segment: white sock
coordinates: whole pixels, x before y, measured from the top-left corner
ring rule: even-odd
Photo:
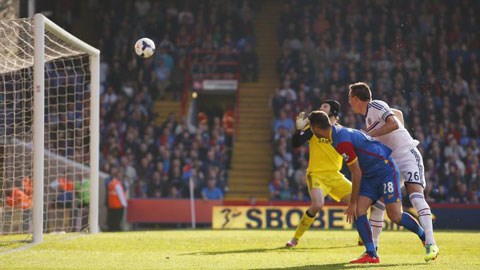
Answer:
[[[378,249],[379,241],[379,236],[381,232],[383,227],[384,215],[385,206],[383,202],[379,201],[378,201],[371,205],[369,221],[372,229],[372,234],[373,242],[376,248]]]
[[[421,225],[425,232],[425,244],[436,244],[434,239],[433,232],[433,226],[431,216],[431,211],[429,206],[424,197],[423,193],[414,192],[409,195],[410,201],[416,210],[418,214],[418,219]]]

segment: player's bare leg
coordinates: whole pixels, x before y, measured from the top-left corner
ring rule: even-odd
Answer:
[[[433,234],[433,224],[431,216],[431,211],[429,206],[425,199],[424,194],[424,190],[422,186],[418,184],[412,183],[408,183],[406,186],[410,201],[418,214],[418,219],[421,225],[425,232],[425,246],[426,250],[425,261],[435,260],[439,253],[439,249],[435,241]]]
[[[298,245],[298,242],[306,230],[308,230],[311,225],[314,221],[316,215],[324,205],[324,194],[322,190],[317,188],[315,188],[310,191],[311,205],[303,215],[297,226],[294,237],[290,240],[286,242],[285,247],[294,247]]]
[[[340,200],[342,202],[348,204],[350,201],[351,194],[349,194],[347,195]]]

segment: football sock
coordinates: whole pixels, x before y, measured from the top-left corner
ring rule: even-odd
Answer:
[[[401,220],[399,224],[399,225],[403,226],[407,229],[417,234],[422,241],[425,241],[425,233],[423,229],[409,213],[403,212]]]
[[[418,214],[418,219],[425,233],[425,244],[436,244],[434,239],[433,232],[433,225],[431,215],[431,211],[429,206],[425,199],[423,194],[418,192],[414,192],[409,195],[410,200],[412,204],[416,210]]]
[[[373,243],[372,236],[372,230],[369,222],[367,218],[367,215],[363,215],[356,218],[355,224],[358,232],[366,248],[366,252],[372,257],[377,257],[375,247]]]
[[[298,240],[304,233],[311,225],[314,221],[315,219],[315,215],[312,216],[307,210],[303,215],[296,229],[295,233],[294,238]]]
[[[384,215],[385,206],[383,202],[379,201],[377,201],[371,206],[369,220],[372,230],[372,234],[373,242],[377,250],[378,250],[379,242],[379,237],[383,227]]]

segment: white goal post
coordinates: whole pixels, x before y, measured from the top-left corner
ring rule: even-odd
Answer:
[[[32,233],[34,243],[42,242],[44,232],[75,231],[88,229],[89,233],[97,233],[99,228],[99,153],[100,51],[84,42],[66,31],[41,14],[35,14],[33,18],[0,21],[0,187],[0,234]],[[89,219],[87,228],[83,228],[85,219]]]
[[[33,203],[33,243],[41,242],[43,238],[43,219],[44,185],[43,181],[44,177],[44,126],[45,78],[44,74],[45,70],[45,30],[47,30],[68,44],[81,50],[88,54],[90,59],[90,71],[91,75],[90,88],[90,174],[90,202],[89,215],[90,233],[96,233],[99,231],[98,222],[98,206],[99,196],[98,192],[99,150],[99,99],[100,71],[99,67],[100,63],[100,51],[87,44],[69,33],[58,26],[41,14],[34,15],[34,51],[34,130],[33,128],[34,138],[33,142],[34,148],[33,179],[41,179],[37,185],[34,184]]]

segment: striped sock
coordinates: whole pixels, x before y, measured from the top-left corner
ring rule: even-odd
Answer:
[[[414,192],[409,195],[410,200],[412,204],[416,210],[418,214],[418,219],[421,225],[425,232],[425,244],[436,244],[434,239],[433,232],[433,225],[431,215],[431,211],[429,206],[425,199],[424,195],[418,192]]]
[[[384,215],[385,206],[383,202],[379,201],[377,201],[371,206],[369,220],[370,224],[372,228],[372,234],[373,242],[377,250],[378,250],[379,242],[379,237],[383,227]]]

